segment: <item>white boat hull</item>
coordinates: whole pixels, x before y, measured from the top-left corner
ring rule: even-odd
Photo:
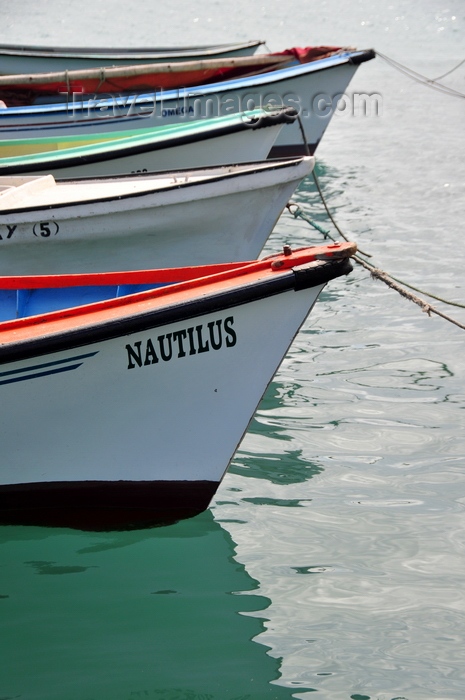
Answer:
[[[46,154],[38,154],[42,157],[28,166],[14,163],[12,158],[5,166],[0,159],[0,175],[19,174],[28,174],[41,175],[51,174],[58,178],[94,177],[99,176],[122,175],[166,171],[265,160],[283,127],[282,123],[254,130],[250,128],[230,133],[223,133],[208,139],[207,135],[199,134],[198,140],[191,140],[187,143],[174,143],[156,147],[148,146],[142,149],[127,147],[119,153],[109,153],[98,158],[80,157],[72,157],[47,161]],[[292,124],[286,124],[285,128],[290,128]]]
[[[311,170],[315,161],[309,158],[295,160],[211,169],[190,171],[132,178],[108,179],[57,183],[25,198],[19,210],[17,203],[10,212],[3,207],[0,193],[0,275],[33,274],[55,274],[170,267],[246,260],[258,257],[279,216],[298,184]],[[121,196],[122,192],[131,192],[131,181],[135,191],[134,196]],[[59,190],[66,192],[71,203],[67,204]],[[49,204],[55,196],[61,206]],[[83,188],[90,200],[80,194]],[[82,196],[82,201],[71,202]],[[143,193],[144,182],[148,191]]]
[[[206,508],[217,488],[267,386],[327,280],[348,272],[347,261],[332,263],[315,262],[279,271],[286,260],[271,264],[270,273],[256,281],[222,283],[221,289],[203,292],[202,284],[188,302],[179,304],[167,300],[165,306],[151,312],[149,300],[137,302],[138,313],[124,318],[115,308],[100,322],[74,326],[64,333],[47,321],[30,340],[15,333],[13,343],[0,346],[0,423],[2,427],[2,462],[0,470],[0,521],[42,523],[95,529],[166,522],[196,514]]]
[[[279,297],[244,305],[231,310],[211,314],[67,351],[48,354],[39,360],[50,369],[58,366],[65,371],[33,378],[38,359],[10,363],[0,370],[2,397],[2,451],[9,463],[2,468],[2,483],[106,481],[204,481],[219,482],[269,381],[296,332],[320,291],[319,287],[299,293],[289,292]],[[139,367],[125,347],[129,346],[137,353],[138,343],[143,349],[143,362],[149,340],[159,349],[157,338],[201,327],[202,341],[195,332],[196,355],[180,358],[178,345],[169,361]],[[209,322],[230,328],[219,350],[200,351],[209,341]],[[244,371],[254,357],[254,372]],[[15,381],[7,384],[13,370]],[[236,340],[231,348],[225,344]],[[99,399],[88,401],[89,395]]]
[[[44,47],[9,45],[0,45],[0,62],[2,74],[9,75],[25,73],[36,73],[94,68],[95,67],[144,64],[152,62],[181,61],[231,57],[252,55],[263,42],[259,41],[195,47],[165,48],[141,49],[126,49],[122,48],[104,49],[96,47],[92,49],[57,47],[48,48]]]
[[[271,105],[275,108],[292,107],[298,111],[305,136],[305,142],[298,121],[286,128],[279,136],[269,157],[293,156],[314,153],[337,107],[338,97],[344,94],[360,62],[373,59],[373,52],[362,51],[337,55],[296,66],[242,79],[226,81],[206,86],[139,96],[116,96],[81,102],[78,95],[70,95],[67,104],[40,107],[12,108],[0,110],[0,139],[29,137],[37,135],[37,124],[46,129],[40,135],[61,133],[78,134],[107,132],[124,128],[136,129],[145,126],[155,126],[238,113]]]

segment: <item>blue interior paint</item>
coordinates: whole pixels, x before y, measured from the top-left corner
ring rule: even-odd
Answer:
[[[0,289],[0,322],[37,315],[97,302],[138,293],[159,287],[168,286],[164,283],[158,284],[103,285],[87,286],[76,286],[63,288],[13,289]]]

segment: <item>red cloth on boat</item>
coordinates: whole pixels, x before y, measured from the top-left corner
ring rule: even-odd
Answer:
[[[253,65],[253,59],[245,65],[241,65],[240,59],[219,69],[207,66],[197,69],[187,66],[185,72],[157,72],[155,64],[153,71],[144,75],[113,77],[102,75],[86,79],[73,80],[71,74],[69,83],[62,83],[63,78],[55,82],[14,84],[14,75],[11,84],[0,86],[0,98],[7,106],[18,106],[34,104],[38,96],[49,96],[52,101],[63,101],[66,93],[98,94],[105,98],[116,92],[126,94],[185,88],[269,72],[288,67],[296,62],[303,64],[327,57],[345,49],[341,47],[325,46],[311,46],[307,47],[294,47],[283,51],[256,56],[260,61]]]
[[[293,56],[301,63],[305,63],[322,58],[342,50],[343,47],[329,46],[317,46],[311,47],[294,47],[272,55],[288,55]]]

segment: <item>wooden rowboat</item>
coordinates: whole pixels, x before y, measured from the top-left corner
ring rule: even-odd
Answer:
[[[0,69],[2,74],[27,73],[32,73],[89,68],[96,67],[147,63],[154,62],[202,60],[208,58],[218,58],[234,56],[251,55],[265,42],[258,40],[253,41],[205,46],[196,46],[172,48],[162,47],[153,48],[53,47],[9,45],[0,45]]]
[[[259,261],[195,268],[86,275],[0,278],[0,367],[2,446],[0,473],[0,523],[55,525],[91,529],[111,529],[168,523],[197,514],[208,507],[263,394],[326,282],[351,270],[348,257],[355,252],[355,245],[343,243],[291,251]]]
[[[52,274],[95,272],[239,261],[258,257],[277,220],[297,185],[313,168],[314,158],[295,159],[144,175],[57,181],[51,175],[32,177],[0,177],[0,275],[23,274]]]
[[[81,93],[91,95],[125,94],[184,88],[233,79],[317,60],[343,51],[342,47],[316,46],[318,47],[295,48],[276,53],[271,53],[254,56],[208,59],[201,60],[121,66],[104,66],[88,69],[44,73],[0,75],[0,99],[8,106],[33,104],[37,102],[62,102],[66,94]]]
[[[292,106],[298,113],[302,123],[296,122],[280,134],[270,156],[278,157],[313,154],[339,103],[359,65],[374,58],[373,50],[359,51],[347,51],[309,62],[250,76],[182,89],[132,95],[112,95],[91,100],[83,99],[81,93],[73,93],[68,102],[45,105],[35,105],[0,109],[0,141],[22,138],[33,138],[39,135],[78,134],[92,134],[194,121],[204,121],[226,114],[243,114],[252,109],[270,107],[274,110]]]
[[[57,177],[86,177],[142,173],[264,160],[269,154],[282,128],[290,128],[296,117],[295,110],[287,109],[271,113],[264,110],[255,110],[245,115],[234,114],[220,118],[167,125],[157,128],[73,137],[60,131],[57,137],[11,140],[0,142],[0,155],[7,153],[10,157],[0,157],[0,175],[52,174]]]

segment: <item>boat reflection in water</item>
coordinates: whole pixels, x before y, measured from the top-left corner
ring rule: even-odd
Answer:
[[[0,527],[0,554],[2,561],[2,580],[0,586],[0,608],[2,616],[2,696],[54,700],[131,700],[142,698],[161,700],[234,700],[245,698],[278,700],[291,698],[290,691],[271,682],[279,677],[278,661],[267,655],[265,647],[252,641],[264,629],[260,611],[268,606],[268,600],[255,594],[256,583],[234,559],[234,543],[208,510],[193,519],[163,528],[133,532],[89,533],[31,527]]]

